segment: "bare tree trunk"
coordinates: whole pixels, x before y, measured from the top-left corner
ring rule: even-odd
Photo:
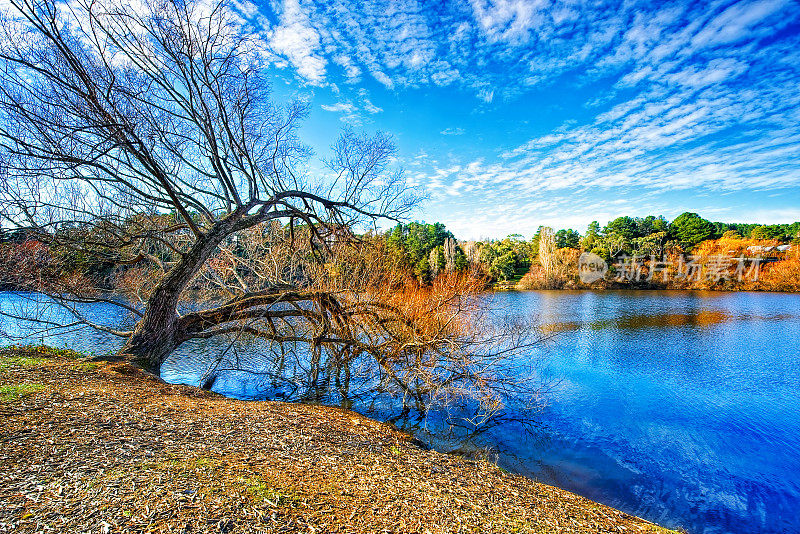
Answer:
[[[230,217],[219,222],[206,234],[200,237],[180,261],[161,281],[156,287],[148,300],[144,314],[118,355],[125,359],[130,359],[147,370],[156,374],[160,373],[161,365],[171,352],[187,339],[179,321],[177,306],[182,293],[200,269],[211,256],[228,233],[234,218]]]
[[[456,243],[455,239],[451,238],[446,238],[444,245],[444,252],[446,267],[447,272],[454,272],[456,269],[455,259],[456,257]]]
[[[429,263],[431,278],[435,278],[439,274],[438,251],[436,248],[433,248],[429,255]]]
[[[159,287],[148,303],[144,317],[136,326],[133,334],[127,341],[121,350],[119,355],[125,359],[130,359],[140,366],[155,374],[159,374],[162,363],[181,343],[178,326],[178,318],[176,308],[178,292],[169,291],[165,288]]]
[[[539,249],[539,259],[544,271],[548,287],[552,281],[555,272],[556,256],[555,257],[556,249],[554,234],[552,229],[548,227],[543,227],[540,234]]]

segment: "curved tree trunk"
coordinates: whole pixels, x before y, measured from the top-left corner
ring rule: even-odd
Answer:
[[[120,351],[119,356],[130,360],[154,374],[159,374],[163,361],[187,338],[180,323],[177,307],[181,295],[197,273],[214,252],[216,248],[230,232],[231,227],[235,221],[235,217],[231,216],[215,224],[209,232],[200,236],[190,250],[184,254],[180,262],[171,269],[153,291],[147,302],[144,315],[135,327],[134,332]]]
[[[155,374],[159,374],[161,365],[171,352],[175,350],[181,342],[178,330],[177,299],[173,299],[174,294],[180,295],[180,290],[175,293],[157,289],[147,304],[147,308],[144,316],[135,327],[133,335],[128,339],[120,352],[121,357],[131,360],[138,365]]]

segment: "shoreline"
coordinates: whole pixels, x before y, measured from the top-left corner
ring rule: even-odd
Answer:
[[[487,290],[492,293],[527,292],[547,291],[562,292],[672,292],[714,293],[758,293],[781,294],[798,294],[800,291],[794,290],[789,290],[745,289],[739,289],[727,287],[721,288],[694,288],[690,287],[684,288],[669,287],[639,286],[634,287],[626,285],[622,285],[610,287],[599,286],[595,287],[573,287],[535,288],[519,287],[516,285],[509,287],[491,287]]]
[[[38,532],[43,530],[97,532],[542,532],[673,532],[561,489],[505,472],[490,462],[470,460],[421,448],[412,437],[388,425],[340,408],[267,401],[239,401],[190,387],[163,383],[130,366],[98,363],[75,358],[76,353],[38,348],[5,350],[0,353],[0,409],[3,422],[0,457],[0,532]]]

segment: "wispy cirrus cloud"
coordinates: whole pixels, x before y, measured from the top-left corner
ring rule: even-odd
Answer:
[[[301,6],[299,0],[284,0],[279,13],[279,24],[268,31],[267,36],[268,43],[272,51],[279,56],[286,59],[302,78],[315,85],[321,84],[325,77],[327,60],[320,54],[320,36],[310,19],[309,12]]]
[[[355,112],[357,108],[353,104],[349,103],[341,102],[331,105],[321,105],[321,108],[326,111],[333,112],[338,112],[351,113]]]
[[[355,5],[341,0],[284,0],[277,12],[281,22],[273,31],[273,49],[289,58],[301,76],[319,80],[328,65],[346,79],[358,82],[367,76],[389,88],[429,85],[472,87],[479,98],[491,101],[494,89],[514,95],[522,88],[554,82],[559,75],[576,68],[586,72],[586,79],[621,73],[627,84],[641,80],[689,57],[685,54],[735,45],[742,41],[766,37],[798,18],[792,0],[766,0],[736,3],[726,8],[719,2],[704,4],[673,2],[657,7],[641,1],[619,5],[608,2],[577,5],[570,1],[484,0],[433,3],[411,0],[402,0],[388,4],[372,0]],[[653,69],[653,62],[665,64]]]
[[[465,129],[460,127],[451,127],[445,129],[440,132],[441,135],[450,136],[457,136],[464,135],[465,131]]]
[[[359,95],[359,104],[357,105],[349,101],[342,101],[331,104],[323,104],[319,106],[325,111],[340,114],[340,120],[355,125],[360,125],[363,121],[362,114],[373,115],[379,113],[383,110],[376,106],[370,101],[367,91],[361,91]]]
[[[352,86],[351,109],[336,109],[343,113],[374,113],[381,110],[360,92],[373,83],[397,95],[417,89],[444,88],[472,95],[474,110],[480,110],[481,120],[457,122],[443,118],[448,127],[435,129],[443,135],[459,135],[466,130],[492,140],[492,111],[525,99],[527,94],[585,95],[580,112],[565,113],[561,126],[544,133],[532,127],[526,141],[509,146],[493,146],[495,155],[433,154],[426,168],[416,159],[408,163],[419,169],[414,179],[450,205],[492,201],[495,210],[520,211],[524,194],[526,209],[536,208],[536,198],[552,198],[568,191],[572,197],[586,190],[639,190],[643,196],[656,191],[739,191],[797,187],[800,179],[800,10],[794,0],[759,0],[651,3],[646,1],[578,3],[568,0],[471,0],[467,2],[368,1],[355,5],[343,0],[286,0],[280,9],[280,27],[298,29],[276,48],[308,83]]]

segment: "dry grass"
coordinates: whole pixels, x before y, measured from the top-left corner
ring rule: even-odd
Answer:
[[[95,368],[73,359],[37,354],[41,365],[27,366],[12,359],[32,355],[5,351],[0,385],[37,384],[42,388],[0,401],[0,532],[419,532],[664,532],[659,527],[575,495],[507,473],[487,462],[476,462],[421,449],[407,436],[386,425],[347,411],[327,407],[280,403],[236,401],[187,387],[167,385],[128,366],[105,365]]]

